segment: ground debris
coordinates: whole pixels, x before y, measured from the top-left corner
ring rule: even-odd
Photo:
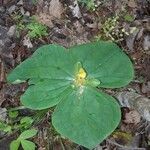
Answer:
[[[106,34],[102,32],[104,25],[108,18],[119,17],[118,25],[114,25],[118,34],[115,38],[115,40],[124,28],[128,33],[121,36],[121,41],[116,41],[128,54],[131,58],[134,64],[135,70],[135,80],[129,86],[137,92],[126,92],[130,90],[125,87],[123,92],[119,92],[117,96],[122,106],[122,119],[119,127],[115,130],[114,134],[99,145],[93,150],[146,150],[148,148],[148,141],[150,141],[150,127],[148,128],[150,117],[150,59],[150,18],[149,20],[150,12],[150,0],[122,0],[118,1],[102,0],[93,0],[96,5],[94,10],[89,10],[85,3],[83,4],[77,0],[0,0],[0,107],[7,108],[20,106],[20,96],[24,91],[27,85],[12,85],[6,83],[6,75],[18,64],[19,64],[31,55],[35,49],[45,44],[55,43],[67,47],[97,40],[95,37],[99,36],[98,40],[108,40],[102,37],[106,37]],[[49,149],[58,150],[66,149],[64,150],[85,150],[84,147],[72,143],[66,139],[61,138],[52,130],[50,131],[51,123],[50,125],[48,120],[41,125],[38,125],[39,131],[38,136],[35,140],[39,150]],[[20,34],[20,38],[16,37],[14,27],[17,27],[17,22],[13,20],[12,14],[22,15],[25,24],[30,22],[30,17],[35,16],[38,22],[48,26],[48,35],[42,38],[30,39],[26,36],[27,30],[23,29]],[[7,139],[4,139],[0,144],[0,148],[8,149],[9,146],[5,147]],[[130,14],[132,19],[129,21],[125,20],[124,15]],[[116,90],[106,90],[113,95],[118,91]],[[8,144],[10,144],[10,139]]]
[[[129,111],[129,112],[125,114],[125,119],[122,121],[128,124],[136,124],[140,123],[141,119],[140,115],[137,111],[133,110]]]
[[[134,92],[121,92],[119,93],[118,93],[117,97],[122,107],[128,107],[133,109],[137,111],[142,117],[148,121],[150,121],[150,99],[147,98]]]
[[[58,0],[51,0],[50,2],[46,1],[46,2],[42,0],[40,0],[38,3],[36,15],[35,14],[36,20],[45,25],[51,28],[52,27],[54,26],[53,22],[54,20],[58,20],[61,19],[62,15],[64,11],[64,9],[60,1]]]
[[[26,48],[33,48],[33,45],[29,37],[27,36],[25,36],[23,40],[23,45],[26,46],[28,47]]]
[[[78,19],[82,17],[81,12],[79,7],[78,2],[77,0],[73,1],[72,0],[72,5],[69,6],[71,10],[73,17],[78,18]]]

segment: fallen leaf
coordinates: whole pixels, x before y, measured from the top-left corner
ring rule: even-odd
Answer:
[[[54,17],[60,19],[61,19],[61,16],[64,10],[63,11],[63,7],[59,0],[51,0],[49,8],[49,14]]]
[[[137,6],[137,4],[135,0],[129,0],[128,2],[128,6],[132,8],[136,8]]]
[[[136,124],[140,123],[141,119],[140,115],[137,111],[133,110],[130,110],[129,112],[125,114],[125,119],[122,121],[128,124]]]
[[[81,14],[80,9],[78,3],[78,2],[79,1],[75,0],[73,4],[74,5],[71,5],[69,6],[72,12],[72,15],[77,18],[79,19],[79,17],[80,19],[82,15]]]
[[[5,70],[4,63],[0,58],[0,83],[5,82]]]
[[[39,14],[35,16],[37,21],[51,28],[52,26],[53,28],[53,21],[52,23],[53,17],[48,14],[44,13],[39,13]]]
[[[137,111],[142,117],[148,121],[150,121],[150,99],[148,99],[148,98],[138,94],[134,92],[125,92],[127,91],[118,93],[117,97],[122,107],[128,107],[133,109]]]
[[[53,20],[57,20],[61,19],[62,14],[64,11],[64,9],[61,2],[58,0],[51,0],[51,1],[49,4],[48,2],[46,3],[43,2],[43,0],[41,0],[38,2],[37,11],[37,12],[35,16],[36,20],[41,23],[51,28],[52,26],[53,28]]]
[[[132,134],[127,132],[119,131],[115,131],[117,132],[114,132],[112,136],[115,140],[116,142],[122,145],[128,145],[132,140]]]
[[[75,26],[77,32],[79,33],[83,33],[85,31],[84,28],[78,20],[74,23],[74,27]]]

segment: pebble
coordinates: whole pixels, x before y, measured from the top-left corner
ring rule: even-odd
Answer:
[[[20,11],[23,16],[25,13],[25,11],[23,7],[22,8],[21,6]]]
[[[5,39],[7,36],[7,34],[6,34],[8,30],[6,30],[8,29],[2,26],[0,26],[0,40],[3,39]]]
[[[24,15],[29,17],[30,16],[30,12],[28,10]]]
[[[15,11],[16,7],[16,5],[11,5],[13,6],[9,7],[8,11],[9,13],[10,14]]]
[[[16,4],[19,5],[23,5],[23,0],[21,0]]]
[[[1,121],[5,121],[7,116],[7,112],[6,114],[7,111],[6,108],[1,108],[0,106],[0,119]]]
[[[2,6],[0,6],[0,13],[4,13],[5,12],[5,8]]]
[[[33,44],[31,42],[29,37],[27,36],[25,36],[23,40],[23,45],[26,46],[28,47],[26,48],[33,48]]]
[[[144,37],[143,47],[144,51],[148,54],[150,54],[150,35],[148,35]]]
[[[10,37],[13,37],[15,35],[16,31],[16,25],[14,25],[10,27],[8,33],[7,31],[7,35]]]
[[[5,25],[5,21],[4,20],[0,18],[0,25],[4,26]]]

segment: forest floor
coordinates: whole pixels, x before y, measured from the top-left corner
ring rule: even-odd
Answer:
[[[112,41],[118,44],[130,58],[133,63],[135,71],[135,79],[127,86],[118,90],[106,90],[106,91],[117,98],[122,108],[122,119],[120,124],[114,133],[110,136],[94,150],[146,150],[150,149],[150,65],[150,0],[95,0],[93,3],[92,0],[26,0],[0,0],[0,120],[2,120],[13,125],[18,123],[18,119],[12,123],[7,114],[7,110],[20,106],[20,97],[24,92],[27,86],[26,84],[22,84],[14,85],[7,83],[6,76],[12,70],[19,64],[30,56],[39,46],[46,44],[56,43],[67,48],[78,44],[87,43],[91,41],[106,40]],[[38,129],[38,136],[33,139],[39,150],[43,150],[47,149],[54,150],[87,150],[83,147],[72,143],[68,140],[62,139],[54,132],[49,120],[51,113],[48,111],[44,117],[39,118],[35,125]],[[11,141],[17,137],[19,133],[15,130],[9,134],[0,131],[0,150],[7,150]],[[28,116],[32,116],[33,112],[27,109],[19,109],[19,119]],[[34,27],[36,23],[37,28]],[[43,116],[45,112],[40,115]]]

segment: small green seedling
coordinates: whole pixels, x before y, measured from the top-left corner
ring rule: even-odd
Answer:
[[[0,122],[0,131],[4,132],[9,133],[11,132],[12,128],[11,126],[1,121]]]
[[[125,21],[129,22],[133,22],[135,18],[133,18],[135,17],[131,15],[127,13],[127,14],[124,15],[124,17]]]
[[[27,79],[30,86],[21,98],[21,102],[25,107],[36,110],[40,110],[56,106],[52,116],[52,123],[56,130],[64,137],[66,137],[78,144],[82,145],[90,149],[94,148],[98,144],[114,131],[120,122],[121,116],[120,106],[113,97],[103,92],[101,88],[119,88],[125,86],[132,80],[134,75],[133,66],[130,60],[127,56],[115,43],[100,41],[98,42],[85,44],[72,47],[68,49],[61,46],[52,44],[43,46],[36,51],[33,55],[18,66],[12,71],[7,78],[9,82],[13,83],[17,80],[23,81]]]
[[[10,146],[10,150],[18,150],[20,146],[21,143],[22,148],[25,150],[35,150],[36,146],[34,143],[28,140],[27,139],[31,138],[37,134],[37,130],[33,129],[29,130],[27,130],[21,133],[19,137],[15,140],[11,142]]]
[[[37,4],[38,0],[31,0],[31,1],[34,5]]]
[[[47,31],[47,27],[45,25],[41,24],[38,22],[34,20],[35,21],[33,21],[27,25],[27,29],[29,30],[28,35],[31,39],[38,38],[42,38],[40,37],[44,36],[48,35]]]
[[[5,120],[5,122],[0,120],[0,131],[7,132],[5,133],[10,133],[20,130],[21,132],[30,128],[33,126],[34,121],[32,117],[21,117],[19,116],[18,118],[18,111],[8,111],[8,115],[7,122]]]
[[[120,19],[125,16],[117,15],[116,16],[109,18],[102,24],[101,33],[102,34],[98,34],[95,38],[97,39],[95,40],[99,40],[101,39],[114,41],[117,42],[122,41],[125,39],[122,37],[127,36],[131,33],[128,31],[127,31],[121,23],[120,20]]]
[[[23,16],[18,13],[14,13],[12,16],[12,18],[14,21],[16,25],[16,33],[17,37],[20,37],[20,34],[23,29],[24,31],[26,27],[25,24],[23,17]]]
[[[78,0],[80,3],[86,6],[88,10],[90,10],[95,11],[96,7],[95,0]]]
[[[8,116],[12,119],[18,118],[17,117],[18,115],[18,111],[9,111]]]
[[[48,35],[47,31],[47,27],[46,26],[42,24],[37,21],[36,22],[35,16],[33,16],[29,17],[30,21],[27,23],[23,17],[23,16],[18,13],[17,13],[12,16],[12,17],[15,22],[16,22],[16,27],[17,29],[16,34],[17,32],[17,37],[19,37],[21,32],[21,31],[26,30],[27,30],[27,35],[30,36],[28,37],[32,39],[41,38],[43,36],[44,36]]]
[[[26,129],[30,128],[33,124],[34,120],[30,117],[24,117],[20,119],[20,123],[19,123],[18,127],[23,130]]]

